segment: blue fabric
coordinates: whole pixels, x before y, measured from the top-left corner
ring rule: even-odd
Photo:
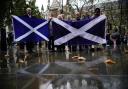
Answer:
[[[18,19],[12,18],[13,20],[13,25],[14,29],[15,39],[16,39],[21,36],[30,31],[30,29],[28,28],[17,20]],[[34,28],[35,27],[40,24],[46,21],[45,19],[40,19],[33,17],[29,18],[29,17],[25,15],[26,16],[18,16],[18,17],[27,23]],[[34,32],[32,33],[28,36],[21,40],[19,41],[24,42],[35,42],[44,41],[44,39],[35,33]],[[49,37],[49,33],[48,24],[45,25],[37,30],[38,31],[42,34],[46,36],[47,37]]]
[[[100,22],[87,31],[86,32],[100,37],[105,39],[105,20],[104,20]],[[61,37],[67,35],[65,34],[69,34],[71,32],[69,31],[60,25],[55,22],[52,22],[53,26],[54,40],[56,40]],[[79,36],[76,37],[67,42],[66,43],[66,44],[71,45],[83,44],[86,45],[99,44],[95,42],[90,40],[85,39]],[[78,29],[79,31],[79,27],[80,28],[94,19],[95,18],[88,18],[90,19],[86,19],[77,21],[62,21]]]

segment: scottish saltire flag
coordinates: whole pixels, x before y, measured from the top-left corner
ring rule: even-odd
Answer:
[[[87,45],[98,44],[102,44],[106,43],[105,34],[106,33],[105,30],[105,22],[106,16],[104,15],[102,15],[96,18],[91,18],[86,20],[76,21],[75,22],[69,21],[63,21],[56,18],[55,17],[52,21],[53,28],[54,38],[55,39],[54,44],[56,45],[60,45],[64,43],[71,44],[83,44]]]
[[[17,41],[28,42],[28,41],[31,42],[37,42],[45,40],[47,41],[50,39],[48,38],[49,36],[48,21],[44,19],[40,19],[33,17],[29,18],[28,16],[14,16],[13,14],[12,18],[13,22],[14,35],[14,39],[17,43]]]

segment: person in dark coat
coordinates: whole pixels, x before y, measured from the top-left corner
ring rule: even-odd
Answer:
[[[32,51],[33,53],[34,44],[35,43],[30,40],[29,39],[26,43],[26,47],[27,51],[31,53]],[[26,11],[26,15],[25,16],[29,18],[34,18],[34,16],[32,16],[32,12],[31,8],[27,8]]]
[[[114,48],[116,48],[116,47],[120,42],[119,43],[120,39],[120,34],[117,28],[115,30],[111,35],[111,39],[113,42]]]
[[[7,51],[7,44],[6,33],[6,29],[4,28],[0,28],[0,37],[1,35],[0,42],[0,51],[5,52]]]
[[[12,46],[13,40],[13,36],[12,32],[9,32],[8,34],[7,41],[9,48]]]
[[[54,39],[52,26],[52,21],[51,23],[52,17],[49,17],[49,27],[50,35],[48,43],[48,49],[54,52],[55,51],[54,48],[55,50]]]

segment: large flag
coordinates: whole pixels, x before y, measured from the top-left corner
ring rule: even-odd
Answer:
[[[55,42],[54,40],[55,45],[60,45],[64,43],[71,44],[83,44],[87,45],[98,44],[102,44],[106,43],[105,25],[105,21],[106,17],[105,15],[102,15],[96,18],[92,18],[85,20],[78,21],[72,22],[74,21],[66,21],[60,20],[56,18],[55,17],[52,21],[53,29],[54,36]]]
[[[49,35],[48,22],[48,21],[44,19],[40,19],[33,17],[29,18],[28,16],[14,16],[13,14],[12,18],[13,22],[14,36],[14,41],[19,42],[17,41],[25,42],[29,42],[27,41],[32,42],[37,42],[45,40],[48,41],[49,39],[48,40]]]

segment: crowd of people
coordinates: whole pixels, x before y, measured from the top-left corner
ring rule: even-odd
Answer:
[[[128,44],[128,32],[125,33],[127,34],[123,35],[119,33],[119,29],[115,29],[113,33],[108,33],[108,30],[106,36],[107,43],[104,45],[114,45],[115,48],[117,46],[115,45],[120,45],[121,43]],[[52,29],[52,22],[51,24],[52,15],[49,19],[49,23],[50,35],[49,40],[50,41],[46,42],[46,46],[48,49],[48,50],[52,51],[56,51],[60,52],[65,51],[65,45],[67,44],[63,44],[58,46],[54,45],[54,37]],[[94,51],[94,48],[97,46],[93,45],[68,45],[69,50],[72,51],[78,51],[76,50],[82,51],[86,49],[87,48],[91,49],[90,50]],[[100,8],[96,8],[94,11],[94,15],[92,15],[94,16],[84,15],[81,17],[79,12],[76,13],[76,19],[74,20],[78,21],[84,19],[95,18],[101,15],[101,13]],[[27,51],[31,53],[32,51],[33,53],[33,49],[35,45],[36,45],[38,44],[30,41],[28,42],[18,42],[17,44],[19,45],[20,49],[24,49],[26,47],[24,47],[26,44]],[[12,37],[13,39],[13,35],[14,34],[10,33],[8,35],[7,41],[9,46],[14,45],[12,44],[13,42]],[[26,10],[26,14],[25,16],[29,18],[33,17],[31,13],[32,9],[31,11],[31,8],[27,8]],[[64,17],[64,14],[60,13],[57,17],[58,19],[62,20],[66,19]],[[71,17],[69,17],[68,20],[71,20]],[[40,43],[40,48],[41,46],[41,41]]]
[[[115,30],[115,28],[113,29],[114,31],[110,33],[109,32],[107,28],[107,25],[106,27],[106,31],[107,29],[106,33],[106,37],[107,43],[102,45],[102,47],[107,46],[105,45],[109,46],[107,45],[113,45],[115,49],[116,47],[116,46],[121,44],[122,43],[127,44],[128,42],[128,36],[126,31],[125,36],[124,34],[120,34],[119,31],[121,29],[117,28]],[[92,51],[96,50],[95,49],[95,48],[100,49],[99,46],[91,45],[82,45],[84,44],[80,45],[79,44],[77,45],[68,45],[70,51],[75,51],[79,50],[77,51],[82,51],[86,49],[87,48],[88,48]],[[82,17],[81,17],[79,12],[76,12],[76,16],[75,21],[79,21],[84,19],[95,18],[101,15],[102,14],[100,8],[96,8],[94,11],[94,15],[92,16],[88,15],[90,14],[82,15]],[[54,38],[52,34],[52,38],[51,36],[49,43],[48,41],[48,49],[54,51],[55,51],[56,45],[55,47],[53,40],[54,42]],[[66,44],[61,44],[63,45],[57,46],[57,50],[60,51],[64,51],[65,47]],[[57,18],[63,20],[65,20],[64,15],[65,14],[59,14]],[[70,20],[71,20],[71,16],[70,18],[67,19]],[[107,21],[106,22],[107,24]]]

